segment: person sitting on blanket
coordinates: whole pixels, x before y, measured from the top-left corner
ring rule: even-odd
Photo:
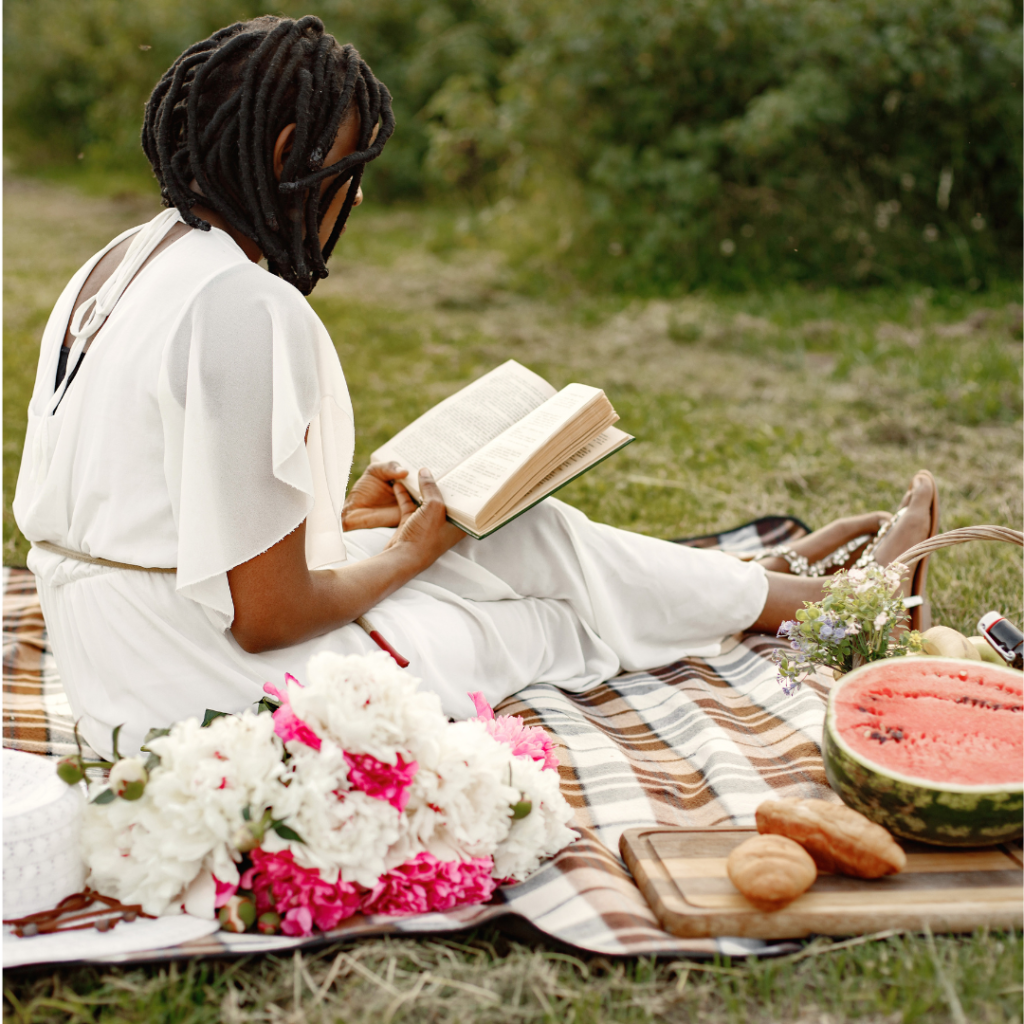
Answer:
[[[579,511],[551,497],[485,540],[475,541],[450,524],[428,466],[419,471],[424,503],[413,504],[394,465],[371,465],[344,496],[355,445],[352,407],[338,356],[324,327],[304,298],[321,278],[351,210],[362,202],[361,177],[395,129],[389,93],[352,46],[338,44],[316,16],[292,20],[268,16],[224,28],[185,51],[157,84],[146,106],[142,138],[167,208],[151,222],[117,237],[74,275],[54,307],[43,337],[13,511],[32,548],[30,559],[61,678],[84,737],[99,751],[110,752],[110,728],[124,722],[122,748],[139,744],[147,729],[213,709],[237,713],[260,699],[264,683],[302,672],[317,650],[359,654],[377,649],[354,620],[372,608],[374,625],[411,661],[410,669],[455,718],[474,713],[466,691],[481,691],[492,705],[531,683],[546,682],[581,692],[624,670],[658,667],[687,655],[715,655],[723,637],[745,630],[773,631],[805,601],[821,598],[821,580],[790,572],[890,523],[884,511],[839,520],[759,563],[593,524]],[[935,491],[931,475],[921,472],[906,493],[905,513],[877,544],[873,556],[883,564],[929,534]]]

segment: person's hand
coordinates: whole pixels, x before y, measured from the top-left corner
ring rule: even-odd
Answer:
[[[351,489],[346,498],[342,514],[342,526],[345,531],[383,527],[397,527],[401,521],[401,511],[392,483],[407,476],[407,472],[394,462],[371,464]],[[407,502],[411,500],[403,488]]]
[[[400,510],[400,523],[386,548],[399,547],[405,548],[419,564],[419,572],[428,567],[444,553],[467,535],[461,530],[446,520],[446,508],[440,491],[429,470],[421,469],[419,473],[419,484],[422,503],[418,507],[400,481],[394,483],[393,491]]]

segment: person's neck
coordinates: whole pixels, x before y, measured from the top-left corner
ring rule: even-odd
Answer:
[[[214,210],[198,202],[192,208],[192,213],[231,236],[245,254],[252,262],[257,263],[262,259],[264,254],[259,246],[253,239],[236,229],[222,216]]]

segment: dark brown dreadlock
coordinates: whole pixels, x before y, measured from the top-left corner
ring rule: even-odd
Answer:
[[[315,15],[295,20],[266,16],[227,27],[188,48],[162,77],[147,102],[141,142],[160,185],[164,203],[177,208],[188,225],[207,231],[211,225],[190,211],[197,202],[207,205],[259,245],[267,258],[269,270],[309,295],[318,280],[328,275],[326,265],[351,210],[366,163],[378,156],[395,128],[390,94],[351,45],[340,46]],[[354,105],[361,117],[357,150],[329,167],[322,166],[343,121]],[[345,202],[327,243],[321,252],[317,234],[323,213],[346,182],[350,182]],[[282,128],[297,124],[279,184],[273,174],[273,146]],[[334,179],[321,196],[321,181]],[[189,187],[194,179],[203,196]]]

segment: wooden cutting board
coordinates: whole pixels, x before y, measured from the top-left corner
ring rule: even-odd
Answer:
[[[706,829],[658,827],[626,830],[619,843],[623,858],[665,930],[683,938],[730,936],[769,939],[801,938],[811,934],[838,936],[866,934],[889,929],[923,930],[926,925],[934,932],[962,932],[985,926],[995,929],[1024,928],[1024,858],[1020,843],[957,851],[903,841],[908,866],[900,874],[870,881],[822,873],[808,891],[780,911],[759,912],[734,888],[726,873],[726,859],[733,848],[757,833],[755,829],[727,827]]]

